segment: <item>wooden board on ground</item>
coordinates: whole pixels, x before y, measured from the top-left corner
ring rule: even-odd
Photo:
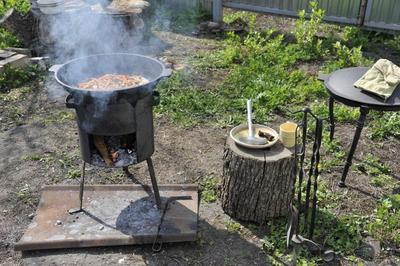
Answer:
[[[156,208],[153,195],[150,195],[151,188],[147,186],[135,185],[94,185],[85,187],[83,206],[84,212],[69,215],[68,210],[79,206],[79,186],[48,186],[43,189],[36,215],[21,239],[15,246],[15,250],[31,250],[65,248],[143,244],[154,243],[161,216],[163,211]],[[160,231],[160,235],[163,242],[172,242],[195,241],[197,233],[198,209],[198,190],[197,185],[159,185],[160,193],[164,203],[168,197],[183,196],[190,196],[190,200],[177,200],[169,203]]]
[[[249,221],[262,224],[269,218],[283,216],[288,213],[292,197],[292,193],[294,182],[294,170],[295,162],[293,152],[285,147],[279,142],[269,149],[257,150],[240,147],[229,137],[226,144],[223,158],[224,162],[223,176],[221,192],[221,201],[223,210],[232,217],[244,221]]]

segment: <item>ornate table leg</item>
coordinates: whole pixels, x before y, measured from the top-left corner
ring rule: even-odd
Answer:
[[[328,104],[329,110],[329,114],[330,132],[330,139],[332,142],[334,135],[335,126],[334,117],[334,101],[333,97],[330,97],[329,100],[329,106]]]
[[[339,185],[341,187],[346,187],[345,183],[346,179],[349,169],[352,164],[352,162],[353,156],[355,151],[362,131],[367,114],[369,110],[365,107],[361,107],[360,110],[360,116],[357,122],[356,130],[351,147],[346,162]]]

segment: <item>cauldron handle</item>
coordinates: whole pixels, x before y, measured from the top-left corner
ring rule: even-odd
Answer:
[[[166,78],[171,76],[172,74],[172,70],[168,68],[164,68],[161,74],[161,78]]]
[[[153,91],[153,100],[152,105],[155,106],[159,105],[160,103],[160,93],[157,91]]]
[[[65,104],[67,108],[76,108],[77,105],[75,104],[74,99],[72,94],[68,94],[65,100]]]

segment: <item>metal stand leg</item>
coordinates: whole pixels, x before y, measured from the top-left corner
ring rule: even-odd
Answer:
[[[152,159],[150,158],[147,159],[147,163],[149,171],[149,172],[151,179],[153,189],[156,203],[158,208],[161,209],[161,200],[158,187],[156,178],[152,161]]]
[[[353,156],[355,151],[364,125],[367,114],[369,110],[365,107],[361,107],[360,110],[360,116],[358,121],[357,122],[356,130],[351,147],[350,151],[348,155],[344,169],[342,175],[341,180],[339,183],[339,187],[346,187],[345,183],[346,179],[349,169],[352,164],[352,162]]]
[[[79,208],[70,209],[68,212],[71,214],[72,214],[84,211],[83,210],[83,196],[84,190],[85,174],[85,170],[86,162],[83,162],[81,170],[81,179],[80,183],[79,198],[80,203]]]
[[[329,110],[329,114],[330,132],[330,139],[332,142],[334,135],[335,126],[334,117],[334,101],[333,97],[330,97],[329,100],[329,106],[328,104]]]

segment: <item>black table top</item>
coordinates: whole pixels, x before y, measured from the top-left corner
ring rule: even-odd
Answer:
[[[391,97],[385,101],[381,98],[370,93],[362,91],[361,89],[357,88],[352,85],[369,69],[365,67],[354,67],[352,68],[347,68],[335,71],[324,82],[327,89],[331,96],[336,100],[350,106],[357,107],[364,106],[372,109],[397,111],[400,110],[400,86],[398,86]]]

